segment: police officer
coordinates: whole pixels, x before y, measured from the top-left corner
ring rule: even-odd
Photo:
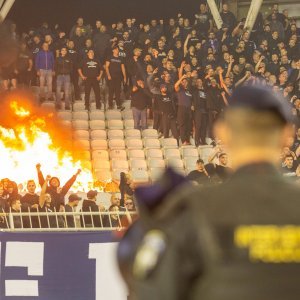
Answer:
[[[79,69],[78,68],[78,72],[80,76],[84,82],[85,88],[85,106],[86,110],[89,110],[90,102],[89,104],[91,89],[95,90],[94,91],[96,100],[96,107],[97,109],[101,109],[100,89],[99,82],[101,79],[103,74],[103,70],[101,65],[99,61],[94,58],[94,50],[90,49],[87,53],[87,58],[83,60]]]
[[[232,95],[231,106],[227,109],[223,118],[216,123],[215,132],[228,147],[231,154],[234,173],[229,181],[221,185],[202,189],[181,183],[177,176],[169,172],[155,187],[140,188],[136,190],[140,209],[141,219],[128,231],[119,247],[119,259],[122,273],[128,283],[133,299],[180,300],[198,299],[213,300],[217,299],[228,300],[277,300],[281,299],[294,300],[299,299],[300,291],[299,279],[300,273],[300,208],[299,189],[282,178],[276,168],[281,149],[286,139],[291,133],[289,105],[272,92],[264,87],[255,87],[245,86],[237,89]]]

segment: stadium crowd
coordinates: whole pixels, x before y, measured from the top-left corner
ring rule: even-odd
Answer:
[[[225,2],[220,13],[224,23],[221,29],[217,29],[206,5],[202,4],[192,20],[180,14],[168,20],[152,20],[148,23],[138,24],[136,19],[129,18],[107,26],[98,19],[93,26],[84,23],[83,18],[79,17],[69,33],[58,25],[51,29],[46,21],[39,27],[24,33],[19,34],[14,23],[11,27],[11,35],[20,42],[19,57],[15,63],[2,69],[1,74],[4,89],[40,85],[40,101],[53,100],[58,110],[62,108],[62,90],[66,110],[72,109],[72,102],[81,98],[81,90],[84,90],[85,109],[90,110],[90,95],[93,88],[97,109],[116,109],[123,110],[122,100],[130,99],[136,129],[147,129],[149,117],[153,119],[153,128],[158,130],[160,137],[168,138],[170,133],[184,146],[190,145],[192,136],[196,146],[206,145],[207,138],[214,140],[212,127],[215,121],[229,103],[232,92],[237,86],[261,84],[268,86],[290,103],[292,112],[295,117],[294,121],[296,136],[291,138],[282,152],[281,162],[283,175],[297,179],[300,175],[299,161],[300,153],[300,130],[299,126],[300,104],[300,32],[295,19],[290,18],[287,10],[280,12],[277,4],[273,4],[272,13],[264,19],[260,12],[251,33],[244,29],[245,18],[238,21]],[[28,181],[28,193],[22,197],[17,196],[17,184],[4,178],[0,187],[1,206],[6,211],[8,207],[19,212],[22,206],[35,211],[39,205],[45,212],[49,209],[72,211],[80,199],[75,195],[69,196],[69,204],[65,205],[63,198],[72,184],[76,179],[76,175],[57,193],[60,183],[57,178],[43,178],[39,172],[39,179],[42,190],[41,197],[35,194],[36,183]],[[229,171],[227,155],[218,145],[213,157],[209,159],[209,166],[205,166],[203,160],[198,159],[195,171],[189,173],[188,178],[201,184],[211,180],[213,174],[217,174],[219,179],[225,180]],[[122,202],[113,199],[109,211],[121,211],[128,198],[128,205],[134,205],[131,189],[128,197],[124,190],[130,189],[129,185],[121,188]],[[104,211],[103,207],[95,207],[93,203],[95,196],[93,190],[86,195],[88,199],[83,205],[83,211],[86,207]],[[105,224],[107,220],[88,218],[80,220],[86,224]],[[68,220],[63,226],[73,227],[74,222]]]
[[[28,180],[26,189],[14,182],[7,178],[2,179],[0,183],[0,228],[123,228],[129,225],[136,214],[135,204],[132,196],[133,192],[127,179],[120,181],[120,188],[121,194],[112,193],[109,206],[105,207],[101,201],[101,196],[99,204],[97,197],[98,193],[96,190],[91,190],[86,193],[86,198],[82,199],[77,193],[69,192],[81,171],[79,169],[62,187],[59,178],[47,175],[44,179],[40,164],[36,165],[38,181],[42,190],[37,194],[37,186],[34,180]],[[12,214],[13,218],[9,220],[8,213]]]

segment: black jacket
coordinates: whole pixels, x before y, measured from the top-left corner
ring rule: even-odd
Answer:
[[[66,57],[58,57],[55,62],[55,69],[56,75],[69,75],[72,73],[73,67],[72,59],[68,56],[64,56]]]

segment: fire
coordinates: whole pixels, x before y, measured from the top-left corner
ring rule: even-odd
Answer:
[[[80,168],[82,171],[72,189],[75,190],[85,191],[92,187],[93,183],[93,179],[90,170],[84,167],[83,163],[72,154],[71,130],[62,125],[52,112],[42,110],[38,107],[32,105],[30,101],[25,102],[17,99],[11,99],[14,95],[10,95],[6,100],[0,122],[0,178],[8,178],[20,184],[26,184],[26,180],[33,179],[37,180],[36,164],[40,163],[44,176],[49,175],[58,177],[63,185]]]

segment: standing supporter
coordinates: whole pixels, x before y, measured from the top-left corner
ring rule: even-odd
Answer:
[[[49,51],[49,47],[48,43],[44,42],[42,48],[42,50],[37,53],[35,61],[35,67],[40,83],[40,99],[41,101],[48,100],[52,100],[53,99],[52,90],[52,81],[54,74],[54,57],[53,53]],[[45,97],[45,85],[47,85],[47,94]]]
[[[190,145],[191,122],[191,112],[192,96],[191,92],[189,88],[189,83],[186,75],[184,75],[176,82],[175,86],[175,90],[177,94],[178,104],[177,117],[179,130],[181,141],[183,145]]]
[[[33,63],[32,54],[29,50],[27,46],[26,42],[22,41],[20,46],[20,50],[16,64],[17,77],[17,81],[19,86],[29,86],[31,81],[31,74],[33,66]]]
[[[119,110],[124,110],[124,108],[121,103],[120,95],[121,91],[121,86],[122,80],[126,85],[127,80],[124,62],[122,58],[119,57],[119,49],[116,45],[112,50],[112,56],[107,59],[105,66],[108,83],[109,91],[109,109],[113,109],[113,97],[115,96],[116,103]]]
[[[47,182],[47,184],[45,192],[49,194],[51,197],[51,208],[57,212],[60,211],[61,205],[63,208],[64,204],[64,198],[67,193],[76,180],[78,175],[80,174],[81,170],[78,170],[75,175],[74,175],[66,182],[64,186],[60,187],[60,180],[56,177],[51,177]],[[45,181],[43,174],[41,171],[41,166],[42,165],[38,164],[36,165],[39,182],[39,183],[43,188]]]
[[[67,44],[67,49],[70,60],[71,58],[73,68],[72,69],[71,77],[71,81],[73,85],[74,89],[74,96],[76,100],[80,99],[79,77],[78,71],[79,59],[79,55],[75,48],[75,45],[73,41],[71,40],[69,40]]]
[[[56,59],[55,63],[56,83],[56,106],[57,110],[62,108],[61,99],[61,91],[63,90],[64,93],[65,107],[66,110],[70,110],[70,99],[71,85],[70,87],[71,81],[71,76],[73,67],[72,62],[72,61],[68,55],[67,56],[68,52],[66,47],[63,47],[60,52],[60,56]]]
[[[95,51],[96,56],[99,57],[100,61],[105,61],[108,50],[110,46],[110,41],[111,37],[110,36],[107,32],[107,30],[106,26],[102,25],[100,28],[100,30],[95,33],[93,38]]]
[[[28,207],[31,208],[37,208],[37,206],[39,202],[39,197],[36,193],[36,185],[34,180],[29,180],[27,183],[27,192],[21,199],[22,206],[26,211]]]
[[[68,198],[68,202],[65,206],[65,212],[67,213],[75,213],[76,208],[78,205],[80,200],[83,200],[76,194],[71,194]],[[76,226],[76,221],[75,216],[74,214],[72,215],[67,215],[65,219],[67,229],[68,228],[75,228]]]
[[[3,88],[4,90],[15,89],[17,88],[17,74],[16,65],[14,62],[10,64],[1,68],[1,75],[3,82]]]
[[[148,91],[145,87],[143,80],[138,79],[135,86],[133,87],[132,92],[132,96],[131,105],[133,114],[134,124],[134,128],[136,129],[143,130],[147,129],[147,109],[150,105],[151,101],[150,93]]]
[[[193,93],[193,97],[192,99],[194,116],[195,132],[195,144],[198,148],[199,145],[205,145],[206,143],[207,129],[208,118],[207,101],[207,95],[203,84],[203,80],[199,78],[196,81],[196,85],[194,90]]]
[[[84,200],[82,206],[82,212],[85,213],[89,212],[92,215],[85,215],[81,217],[81,227],[87,228],[88,227],[93,227],[91,228],[98,227],[103,227],[103,220],[101,215],[100,217],[100,212],[106,211],[105,210],[105,208],[96,204],[97,196],[97,191],[92,190],[87,193],[87,199]]]
[[[223,102],[219,88],[215,79],[214,78],[210,80],[210,85],[207,89],[207,98],[208,118],[208,136],[213,139],[213,126],[222,109],[223,105]]]
[[[96,108],[100,110],[101,108],[101,99],[100,88],[99,83],[101,79],[103,74],[103,70],[101,65],[99,61],[95,58],[94,50],[89,50],[87,54],[87,57],[82,61],[78,70],[80,76],[84,82],[85,90],[85,106],[86,110],[90,110],[90,98],[91,88],[94,91],[96,100]]]
[[[169,138],[169,134],[170,128],[174,138],[178,140],[178,133],[176,119],[176,111],[173,96],[168,93],[167,86],[163,84],[160,87],[160,94],[156,96],[158,101],[160,110],[162,113],[162,124],[163,134],[164,138]]]

